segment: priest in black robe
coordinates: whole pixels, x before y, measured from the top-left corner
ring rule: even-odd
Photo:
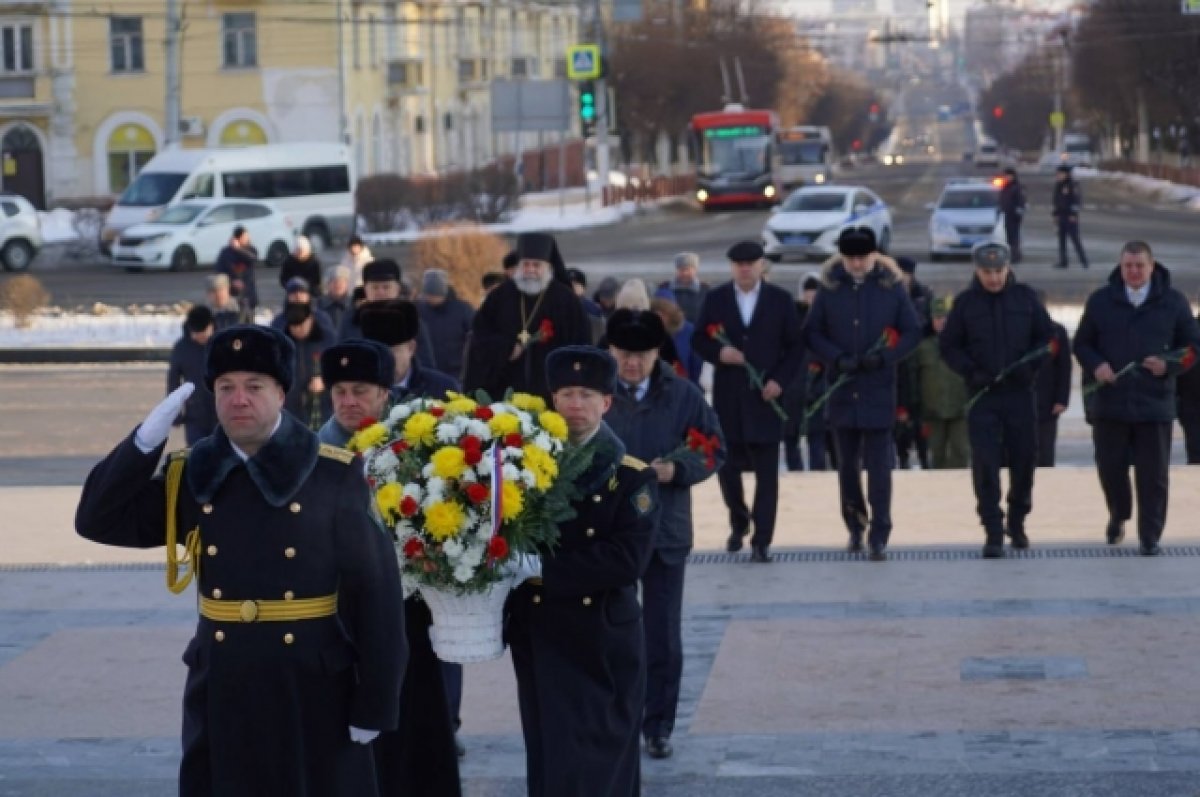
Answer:
[[[550,400],[545,374],[545,359],[551,352],[564,346],[591,344],[591,328],[584,308],[567,281],[565,266],[553,236],[543,233],[525,233],[518,237],[516,251],[519,261],[513,277],[489,293],[474,318],[468,350],[464,386],[469,395],[482,388],[497,400],[508,390],[531,393]]]

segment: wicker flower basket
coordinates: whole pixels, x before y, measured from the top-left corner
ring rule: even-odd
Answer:
[[[433,649],[441,660],[459,663],[473,663],[497,659],[503,654],[504,646],[502,635],[503,606],[512,586],[507,580],[492,585],[486,592],[459,594],[425,585],[418,586],[418,590],[433,616],[430,636]]]

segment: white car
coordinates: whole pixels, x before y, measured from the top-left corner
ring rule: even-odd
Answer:
[[[930,259],[935,262],[947,256],[969,255],[973,246],[986,241],[1005,241],[1003,222],[999,209],[1000,180],[951,180],[946,184],[938,201],[929,207],[933,211],[929,223]]]
[[[112,246],[112,264],[133,271],[148,269],[186,270],[214,264],[222,248],[228,245],[235,227],[244,226],[264,262],[270,266],[280,266],[294,246],[295,233],[289,220],[269,203],[250,200],[197,200],[179,202],[167,207],[154,220],[133,225],[123,230]]]
[[[974,164],[979,167],[998,167],[1000,164],[1000,151],[996,144],[991,142],[984,142],[979,146],[974,155]]]
[[[892,237],[892,219],[887,205],[872,190],[859,186],[808,186],[793,192],[772,213],[762,233],[762,239],[767,258],[776,263],[786,257],[825,258],[837,252],[836,241],[841,232],[848,227],[866,226],[874,230],[880,251],[886,252]]]
[[[17,272],[27,270],[43,243],[40,219],[34,206],[24,197],[16,194],[0,193],[0,264],[5,270]]]

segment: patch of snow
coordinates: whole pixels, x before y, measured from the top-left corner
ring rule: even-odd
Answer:
[[[43,240],[47,244],[77,240],[80,236],[79,231],[76,226],[76,212],[63,208],[57,208],[47,212],[39,211],[38,213]]]

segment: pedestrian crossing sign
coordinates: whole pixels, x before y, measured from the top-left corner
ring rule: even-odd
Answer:
[[[572,80],[589,80],[599,78],[602,73],[600,47],[595,44],[580,44],[571,46],[567,49],[567,77]]]

